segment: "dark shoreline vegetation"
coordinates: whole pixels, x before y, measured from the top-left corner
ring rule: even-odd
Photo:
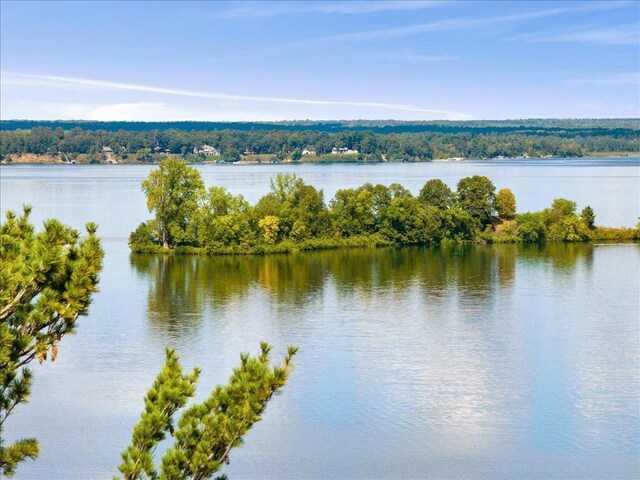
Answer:
[[[444,159],[535,157],[577,157],[599,154],[632,154],[640,152],[640,119],[571,119],[563,120],[534,120],[401,122],[395,121],[279,122],[270,123],[250,122],[120,122],[8,120],[0,122],[0,160],[4,163],[115,163],[158,162],[170,156],[178,156],[191,163],[207,161],[266,163],[293,162],[367,162],[426,161]]]
[[[338,190],[327,206],[322,193],[293,174],[279,174],[271,180],[271,191],[252,206],[240,195],[234,196],[222,187],[211,187],[206,191],[200,172],[179,159],[166,159],[141,184],[147,198],[147,207],[156,217],[139,225],[128,240],[133,253],[245,254],[287,253],[295,251],[400,245],[426,245],[476,243],[538,243],[547,241],[580,242],[596,240],[631,241],[640,239],[640,228],[622,228],[596,227],[594,210],[588,205],[578,214],[576,202],[561,198],[554,200],[550,207],[539,212],[516,213],[516,198],[508,188],[497,191],[489,178],[477,175],[459,180],[455,193],[439,179],[428,180],[416,197],[400,184],[380,185],[365,184],[359,188]]]

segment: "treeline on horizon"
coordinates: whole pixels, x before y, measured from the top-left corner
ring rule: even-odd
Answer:
[[[204,156],[193,155],[194,149],[205,144],[220,149],[219,161],[238,161],[245,152],[258,155],[272,155],[271,161],[294,160],[315,161],[313,156],[302,158],[302,150],[314,150],[318,157],[330,154],[333,148],[357,150],[359,154],[342,159],[353,161],[420,161],[455,157],[472,158],[562,156],[582,156],[595,152],[640,152],[640,121],[633,119],[605,120],[553,120],[434,122],[399,122],[389,121],[238,123],[180,122],[68,122],[2,121],[0,133],[0,156],[7,161],[11,155],[32,154],[65,155],[72,160],[76,155],[87,155],[90,161],[100,162],[103,147],[109,147],[118,158],[149,162],[163,158],[155,153],[178,155],[193,162],[205,160]]]
[[[130,236],[129,243],[133,252],[143,253],[175,252],[180,253],[235,254],[283,253],[300,250],[392,245],[435,245],[445,243],[534,243],[548,241],[580,242],[596,239],[634,240],[639,238],[640,229],[617,229],[596,227],[594,210],[588,205],[578,214],[576,202],[561,198],[554,200],[550,207],[539,212],[516,213],[516,198],[508,188],[497,190],[489,178],[477,175],[460,179],[454,192],[440,179],[428,180],[417,197],[400,184],[382,185],[365,184],[360,187],[339,190],[327,205],[323,193],[293,174],[279,174],[271,180],[271,191],[252,206],[241,195],[233,195],[222,187],[211,187],[207,190],[198,170],[177,159],[166,159],[141,184],[147,198],[147,205],[154,218],[141,224]]]

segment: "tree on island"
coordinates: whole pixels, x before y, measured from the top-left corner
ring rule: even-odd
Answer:
[[[399,183],[388,185],[366,183],[360,187],[340,189],[329,202],[325,202],[323,193],[292,173],[280,173],[271,180],[269,191],[252,206],[240,195],[233,195],[222,187],[210,187],[205,195],[200,173],[179,160],[170,159],[162,162],[158,171],[152,171],[145,183],[149,208],[156,212],[156,219],[141,223],[130,236],[129,243],[133,252],[142,253],[165,252],[167,247],[176,253],[247,254],[283,253],[302,250],[397,245],[432,245],[444,243],[530,243],[548,241],[580,242],[592,239],[636,239],[640,237],[639,229],[613,229],[595,228],[589,207],[578,215],[575,202],[557,198],[550,207],[542,211],[517,214],[515,194],[506,187],[497,192],[491,179],[476,175],[459,180],[455,194],[439,179],[428,180],[417,197]],[[171,200],[175,195],[177,200],[174,206],[178,214],[171,212]],[[170,175],[172,182],[163,180]],[[163,230],[168,240],[163,241]]]
[[[511,220],[515,218],[516,212],[516,200],[515,196],[511,190],[507,188],[503,188],[498,191],[495,198],[495,207],[497,215],[500,219],[507,220]]]
[[[480,223],[481,227],[483,228],[490,223],[495,211],[495,187],[489,178],[483,176],[476,175],[461,179],[457,185],[457,196],[458,206],[467,212]]]
[[[29,221],[30,207],[25,207],[23,215],[17,216],[9,210],[6,215],[6,221],[0,227],[0,477],[13,475],[18,464],[28,458],[35,458],[39,452],[38,442],[35,438],[21,439],[8,446],[2,437],[5,422],[17,405],[27,402],[31,392],[32,374],[28,366],[35,358],[41,363],[49,358],[53,362],[57,357],[59,343],[64,336],[73,332],[78,316],[86,314],[93,293],[97,290],[98,276],[102,266],[103,252],[96,234],[97,225],[90,223],[86,226],[88,235],[81,239],[77,231],[55,220],[49,220],[44,223],[44,231],[36,233]]]
[[[204,193],[204,183],[198,170],[189,166],[183,161],[174,158],[162,161],[158,168],[152,171],[142,183],[142,189],[147,197],[147,206],[150,212],[155,213],[155,218],[150,227],[158,232],[158,236],[163,247],[168,248],[186,240],[188,219],[199,206],[199,202]]]
[[[425,183],[419,194],[419,199],[423,204],[432,206],[442,210],[446,210],[452,206],[455,200],[455,195],[447,185],[441,179],[431,179]]]
[[[155,479],[176,480],[198,480],[210,478],[229,462],[230,450],[243,444],[242,438],[261,417],[270,399],[285,385],[293,367],[292,357],[298,352],[296,347],[290,346],[280,366],[270,367],[270,356],[271,346],[262,342],[260,354],[254,357],[242,353],[240,366],[235,368],[226,386],[217,386],[204,402],[190,406],[184,410],[176,425],[174,416],[195,393],[195,386],[201,370],[197,369],[185,374],[174,351],[168,348],[166,352],[166,363],[145,398],[145,409],[138,424],[134,428],[131,443],[122,454],[123,463],[118,467],[125,480]],[[158,468],[155,464],[154,453],[158,445],[168,434],[174,439],[173,445],[165,452]]]
[[[581,212],[581,218],[590,230],[593,230],[595,227],[595,216],[596,218],[594,211],[591,206],[586,206]]]

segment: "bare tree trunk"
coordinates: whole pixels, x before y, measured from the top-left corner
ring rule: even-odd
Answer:
[[[167,231],[166,226],[163,226],[162,229],[162,239],[164,249],[169,247],[167,239]]]

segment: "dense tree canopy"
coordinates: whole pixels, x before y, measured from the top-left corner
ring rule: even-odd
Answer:
[[[7,212],[5,221],[0,227],[0,475],[11,476],[20,462],[26,458],[34,458],[38,453],[38,442],[34,439],[23,439],[7,446],[2,436],[5,421],[17,405],[27,401],[31,391],[32,375],[28,365],[35,359],[42,362],[48,359],[54,361],[57,356],[59,343],[64,336],[73,332],[78,316],[86,314],[92,295],[97,289],[98,277],[102,264],[103,252],[96,234],[96,224],[87,224],[88,235],[82,239],[77,231],[66,226],[54,219],[45,222],[43,231],[37,233],[29,220],[30,208],[26,207],[21,217],[12,212]]]
[[[495,206],[498,217],[505,220],[511,220],[515,217],[516,213],[516,200],[515,196],[511,190],[507,188],[503,188],[498,191],[495,197]]]
[[[142,188],[147,197],[147,205],[150,212],[155,213],[154,226],[157,230],[158,236],[164,247],[174,246],[186,240],[187,236],[187,224],[192,213],[196,209],[201,198],[204,193],[204,184],[198,171],[186,165],[186,163],[176,159],[168,159],[159,165],[158,169],[153,170],[142,183]]]
[[[158,229],[159,218],[141,224],[130,236],[130,245],[134,252],[154,252],[164,245],[181,252],[227,253],[252,253],[283,252],[300,249],[338,248],[342,246],[436,244],[443,242],[488,241],[535,242],[548,240],[581,241],[589,239],[594,232],[587,209],[580,216],[576,212],[576,203],[565,199],[556,199],[550,208],[535,213],[517,214],[515,194],[506,188],[498,192],[489,178],[477,175],[459,180],[455,193],[439,179],[429,179],[416,197],[399,183],[386,186],[367,183],[359,187],[338,190],[327,205],[323,193],[293,174],[280,174],[271,180],[271,190],[252,207],[241,195],[234,196],[221,187],[211,187],[205,194],[199,172],[178,160],[162,162],[160,170],[151,173],[149,177],[156,178],[159,171],[176,178],[176,183],[182,186],[180,199],[188,199],[189,208],[185,208],[175,229],[181,234],[171,234],[169,243],[165,244]],[[163,198],[162,185],[156,182],[156,197]],[[182,174],[186,177],[185,181],[177,180]]]
[[[115,157],[123,159],[131,158],[144,162],[165,158],[167,153],[195,161],[214,159],[231,162],[239,160],[244,152],[270,156],[271,161],[293,160],[372,161],[414,161],[454,157],[481,158],[528,156],[582,156],[590,152],[640,152],[640,126],[637,121],[551,121],[404,123],[386,122],[383,126],[372,122],[333,124],[217,124],[177,123],[173,124],[99,123],[53,123],[3,122],[0,132],[0,157],[4,159],[21,154],[64,154],[67,159],[82,154],[95,161],[103,160],[103,147],[109,147]],[[215,147],[221,155],[213,158],[194,154],[194,150],[205,144]],[[330,155],[333,149],[342,147],[358,151],[356,155],[338,156]],[[314,151],[318,156],[302,156],[305,149]]]

